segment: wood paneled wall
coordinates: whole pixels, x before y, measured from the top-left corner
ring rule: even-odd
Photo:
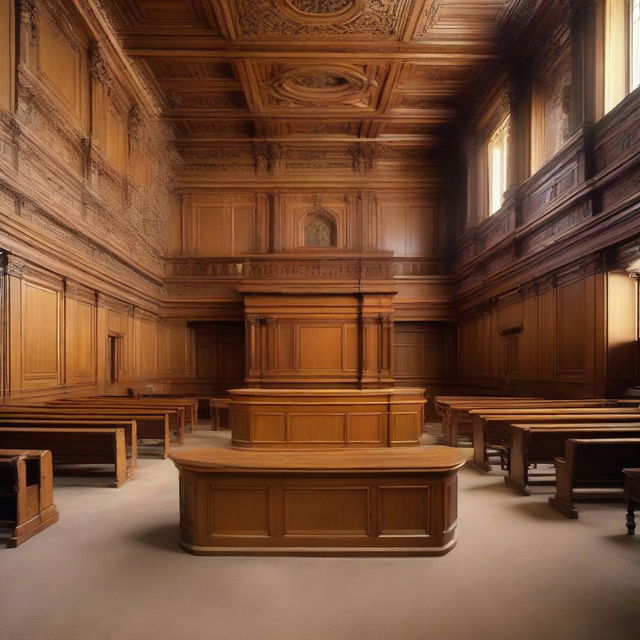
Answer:
[[[599,397],[605,394],[605,348],[604,331],[606,324],[606,274],[601,271],[587,274],[578,266],[537,282],[515,293],[494,299],[468,317],[462,319],[459,326],[459,370],[462,378],[470,384],[505,391],[535,393],[568,397]]]
[[[175,256],[232,257],[268,252],[303,252],[309,249],[305,244],[305,222],[310,213],[321,211],[333,219],[336,226],[335,251],[388,250],[400,258],[443,256],[447,245],[446,213],[442,200],[432,194],[362,190],[350,191],[309,191],[301,193],[293,188],[287,191],[258,190],[253,192],[186,194],[172,207],[172,251]]]
[[[414,387],[425,387],[428,394],[437,394],[452,388],[456,375],[456,337],[455,324],[420,322],[396,322],[394,329],[394,375],[399,386]]]
[[[467,170],[466,182],[460,178],[459,200],[467,205],[456,244],[456,306],[459,314],[458,347],[459,382],[467,387],[559,397],[617,395],[637,383],[639,346],[637,281],[629,277],[640,270],[637,258],[640,193],[637,180],[640,173],[638,114],[640,110],[640,93],[636,90],[601,118],[602,86],[601,44],[598,17],[602,2],[575,3],[545,2],[511,52],[512,66],[500,74],[488,71],[473,100],[464,142]],[[488,176],[480,160],[486,156],[488,136],[497,116],[510,115],[509,184],[502,208],[491,217],[485,205]],[[630,245],[620,258],[621,244]]]
[[[99,3],[72,3],[65,0],[0,1],[0,248],[4,259],[2,320],[7,329],[3,360],[3,391],[9,395],[69,391],[103,385],[107,382],[107,335],[121,336],[120,381],[155,379],[170,368],[161,358],[158,323],[162,293],[163,258],[168,246],[169,195],[173,157],[168,147],[171,135],[157,117],[156,103],[132,69],[106,25]]]
[[[193,332],[184,321],[162,321],[156,315],[18,259],[5,256],[6,263],[3,269],[2,288],[5,292],[0,310],[7,337],[4,361],[6,365],[6,395],[10,397],[57,395],[61,393],[85,393],[101,390],[122,391],[135,382],[158,380],[193,381]],[[111,385],[109,366],[109,335],[120,339],[120,353],[117,384]],[[238,354],[234,353],[221,367],[237,369]]]

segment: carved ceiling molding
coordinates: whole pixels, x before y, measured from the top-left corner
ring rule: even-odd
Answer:
[[[241,35],[250,37],[280,35],[287,36],[353,34],[358,35],[388,36],[398,35],[401,31],[401,24],[407,4],[405,0],[318,0],[236,0],[239,16],[238,24]]]
[[[378,88],[377,82],[359,71],[347,66],[337,65],[333,66],[313,66],[299,67],[284,72],[269,82],[269,88],[270,94],[280,106],[318,106],[343,105],[363,107],[369,106],[367,99],[372,89]]]
[[[346,24],[363,13],[366,0],[273,0],[274,7],[283,15],[300,24],[315,25],[327,25]]]

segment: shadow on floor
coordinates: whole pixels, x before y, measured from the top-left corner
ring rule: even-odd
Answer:
[[[179,547],[180,531],[179,523],[175,522],[153,527],[141,532],[135,536],[135,540],[145,545],[166,551],[179,553],[181,554],[186,553]]]
[[[568,519],[558,512],[546,502],[530,502],[526,496],[522,496],[523,502],[512,505],[512,508],[527,516],[538,520],[557,521],[565,521]]]

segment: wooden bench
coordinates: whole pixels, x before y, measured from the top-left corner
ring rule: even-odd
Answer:
[[[473,426],[473,442],[474,454],[470,465],[484,471],[491,471],[491,465],[489,461],[489,452],[492,448],[502,452],[508,449],[508,425],[516,422],[539,423],[622,422],[629,422],[640,421],[640,412],[634,409],[618,408],[554,408],[552,409],[536,409],[474,410],[470,412]]]
[[[627,468],[622,470],[625,478],[624,489],[624,494],[627,505],[627,518],[626,522],[627,528],[627,533],[634,536],[636,527],[635,520],[635,512],[640,506],[640,468]]]
[[[210,403],[211,397],[195,394],[191,394],[164,392],[136,392],[132,390],[131,396],[135,398],[163,398],[168,399],[177,398],[197,401],[198,411],[197,411],[199,419],[209,420],[211,418],[210,411]]]
[[[553,400],[531,399],[504,399],[499,401],[452,403],[447,406],[444,414],[442,426],[443,430],[443,442],[451,446],[457,446],[460,436],[472,437],[472,420],[469,412],[476,409],[517,409],[542,408],[599,407],[605,406],[607,401],[599,399],[595,400]]]
[[[169,430],[175,434],[176,441],[180,444],[184,442],[184,409],[159,408],[143,407],[136,405],[128,405],[120,404],[116,405],[110,402],[103,402],[94,400],[80,399],[58,399],[58,400],[47,402],[47,406],[71,408],[71,407],[84,408],[100,411],[114,412],[114,415],[133,415],[168,416]]]
[[[9,417],[0,415],[0,427],[13,427],[47,429],[69,428],[74,429],[81,429],[85,428],[92,429],[108,429],[119,428],[124,429],[126,453],[129,461],[130,475],[134,474],[136,469],[138,453],[137,444],[137,423],[133,420],[105,420],[80,418],[76,416],[71,418],[62,418],[58,416],[44,417]]]
[[[7,547],[16,547],[58,521],[59,514],[53,502],[53,476],[51,451],[45,450],[28,450],[0,449],[0,524],[11,527],[10,536],[7,541]]]
[[[113,465],[114,483],[116,487],[122,486],[132,474],[131,467],[131,459],[127,457],[124,428],[86,428],[10,427],[0,426],[0,448],[27,449],[47,449],[51,451],[55,468],[61,469],[63,465]],[[79,475],[83,470],[76,469]]]
[[[167,457],[172,441],[169,416],[166,412],[150,412],[146,410],[134,411],[126,409],[94,409],[81,407],[53,405],[10,405],[0,406],[0,419],[25,417],[30,416],[36,418],[49,417],[61,419],[76,419],[80,416],[84,419],[112,420],[120,418],[136,421],[138,443],[160,445],[163,458]],[[179,442],[177,433],[174,442]]]
[[[212,398],[210,401],[211,425],[212,430],[226,429],[230,429],[229,410],[229,398]]]
[[[84,400],[78,400],[75,402],[82,402],[94,406],[103,408],[112,407],[118,407],[130,409],[141,409],[145,408],[175,412],[177,423],[173,422],[183,439],[188,422],[187,413],[187,408],[183,406],[173,405],[166,405],[162,403],[155,404],[144,400],[137,400],[125,398],[115,400],[107,398],[91,398]]]
[[[624,477],[623,469],[640,461],[640,439],[629,438],[625,439],[571,439],[566,440],[564,457],[555,459],[556,477],[556,496],[549,498],[549,503],[557,510],[568,518],[578,518],[578,511],[573,504],[577,498],[623,498]],[[612,489],[617,490],[612,494]]]
[[[556,458],[564,455],[565,441],[570,438],[598,439],[615,438],[640,438],[640,421],[636,423],[628,423],[623,426],[619,423],[592,423],[547,425],[533,424],[509,424],[510,464],[505,483],[515,491],[524,495],[529,495],[529,486],[533,484],[555,484],[546,480],[540,481],[530,478],[529,466],[533,464],[552,464]]]
[[[155,397],[153,398],[134,398],[127,396],[93,396],[88,399],[103,401],[115,404],[121,404],[124,406],[143,406],[159,408],[175,408],[180,409],[183,413],[183,428],[189,427],[190,432],[196,432],[198,425],[198,403],[197,398],[184,398],[186,397],[166,398]]]

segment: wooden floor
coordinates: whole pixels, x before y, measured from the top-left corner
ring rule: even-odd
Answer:
[[[567,520],[547,505],[547,494],[519,498],[505,486],[500,473],[482,474],[469,469],[460,471],[460,543],[449,555],[439,558],[274,558],[194,557],[178,549],[178,474],[170,460],[142,459],[135,480],[118,490],[108,487],[108,481],[65,478],[56,481],[56,502],[62,515],[58,523],[17,549],[0,549],[0,572],[15,579],[0,581],[0,637],[9,640],[272,640],[530,640],[636,640],[640,635],[640,536],[626,537],[623,505],[583,505],[578,521]],[[200,432],[187,438],[187,445],[228,444],[228,432]]]

